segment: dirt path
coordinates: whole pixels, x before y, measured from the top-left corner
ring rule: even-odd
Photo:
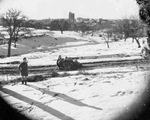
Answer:
[[[122,65],[125,66],[136,66],[136,67],[140,66],[144,66],[149,63],[149,61],[144,59],[130,59],[132,60],[128,59],[130,60],[118,60],[102,61],[92,62],[82,63],[83,67],[79,70],[84,70],[89,69],[102,67],[103,68],[110,67],[114,67]],[[32,73],[44,73],[49,72],[53,70],[59,71],[56,65],[49,65],[47,66],[29,66],[29,72]],[[18,64],[14,64],[16,65],[11,66],[13,65],[5,67],[0,67],[0,73],[3,74],[19,74],[17,70],[18,66]]]

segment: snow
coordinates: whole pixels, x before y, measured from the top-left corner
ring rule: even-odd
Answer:
[[[139,66],[132,65],[130,66],[122,66],[102,68],[97,68],[89,70],[77,71],[59,72],[59,74],[69,73],[69,76],[60,77],[52,78],[47,78],[46,80],[38,82],[28,82],[28,85],[23,85],[20,83],[15,84],[15,85],[11,83],[3,86],[2,90],[0,91],[0,95],[9,103],[15,108],[27,116],[36,120],[78,120],[109,120],[116,116],[123,111],[130,110],[130,105],[139,98],[145,89],[147,84],[147,80],[146,78],[149,72],[140,69]],[[132,39],[129,39],[125,42],[121,40],[117,42],[110,42],[110,48],[108,48],[104,40],[96,36],[91,37],[89,36],[82,36],[76,32],[71,32],[67,31],[62,34],[58,31],[37,30],[33,30],[35,35],[47,34],[46,36],[40,37],[35,37],[27,39],[22,40],[17,42],[17,49],[12,44],[12,55],[18,55],[16,56],[8,57],[0,59],[0,66],[10,66],[14,64],[5,64],[14,61],[22,61],[22,57],[27,57],[29,66],[51,65],[55,65],[57,59],[59,55],[71,57],[79,57],[79,62],[83,63],[90,62],[94,62],[115,60],[132,60],[143,59],[140,55],[141,49],[137,47],[137,43],[132,43]],[[18,75],[1,75],[1,80],[5,81],[19,77],[19,73]],[[0,45],[0,55],[7,55],[7,45]],[[147,39],[145,38],[139,40],[142,44],[142,40]]]
[[[91,62],[103,60],[114,59],[119,59],[123,58],[128,59],[137,59],[141,58],[140,55],[141,49],[137,48],[137,44],[135,43],[131,43],[132,39],[127,39],[126,43],[122,40],[117,42],[111,42],[110,44],[110,48],[107,48],[105,41],[100,38],[96,36],[92,37],[88,36],[80,36],[80,34],[75,32],[64,32],[64,34],[62,34],[58,31],[48,32],[50,31],[42,30],[38,30],[35,32],[40,33],[44,33],[44,31],[47,35],[48,36],[40,37],[35,37],[18,41],[16,49],[12,44],[12,55],[18,55],[16,56],[8,57],[0,59],[0,64],[4,63],[16,61],[22,61],[22,57],[27,57],[28,61],[29,61],[29,65],[33,66],[42,65],[52,65],[56,64],[56,61],[59,55],[62,55],[62,57],[67,57],[65,56],[72,57],[88,57],[85,59],[78,60],[81,62]],[[1,45],[0,48],[0,55],[7,55],[7,45]],[[93,59],[91,58],[95,56],[100,58],[95,58]],[[144,38],[140,40],[140,43],[141,41],[147,38]],[[3,64],[3,66],[8,66],[5,64]]]
[[[10,85],[6,85],[2,88],[8,90],[7,92],[14,91],[13,95],[5,97],[4,98],[13,105],[16,101],[22,108],[29,106],[29,100],[31,104],[33,101],[32,109],[29,113],[29,109],[21,112],[32,118],[38,119],[42,117],[43,120],[52,119],[60,119],[64,120],[68,119],[81,120],[97,120],[101,119],[105,120],[109,120],[117,115],[122,111],[130,108],[129,106],[139,97],[144,90],[146,86],[146,82],[144,78],[149,73],[145,72],[136,71],[138,72],[120,73],[103,74],[100,72],[95,75],[76,75],[67,77],[50,78],[45,81],[33,83],[31,82],[26,86],[19,83],[14,86]],[[110,68],[108,69],[103,69],[103,72],[114,71]],[[98,69],[90,71],[93,72],[98,72]],[[21,100],[21,95],[25,96]],[[3,97],[6,94],[1,93]],[[116,68],[119,71],[120,67]],[[89,71],[84,71],[87,72],[91,73]],[[17,106],[16,107],[18,110]]]
[[[9,95],[2,92],[1,93],[1,94],[3,98],[8,98],[6,99],[5,99],[11,106],[17,109],[21,112],[23,112],[24,115],[28,117],[33,119],[34,120],[40,120],[44,117],[45,120],[49,120],[47,119],[51,118],[55,120],[58,120],[58,118],[52,116],[47,112],[35,106],[31,105],[31,101],[25,102],[21,100],[17,99],[14,97]],[[30,117],[31,116],[33,117]]]

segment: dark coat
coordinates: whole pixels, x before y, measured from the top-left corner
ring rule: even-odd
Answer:
[[[22,76],[28,76],[28,64],[25,62],[24,62],[19,65],[19,69],[20,71]]]

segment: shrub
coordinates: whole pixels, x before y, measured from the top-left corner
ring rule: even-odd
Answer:
[[[59,76],[63,77],[70,76],[72,74],[65,72]]]
[[[94,75],[95,76],[99,74],[100,73],[93,73],[82,71],[80,71],[76,74],[79,75]]]
[[[36,75],[34,76],[29,76],[27,79],[28,82],[32,82],[43,81],[44,79],[45,78],[41,75]]]
[[[54,71],[52,71],[51,76],[52,77],[58,77],[59,76],[58,72]]]

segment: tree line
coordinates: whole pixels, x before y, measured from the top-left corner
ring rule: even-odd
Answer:
[[[23,15],[21,11],[12,9],[11,9],[6,12],[7,13],[2,14],[0,19],[1,21],[1,25],[7,30],[5,30],[8,34],[9,38],[8,39],[8,55],[6,56],[10,57],[11,53],[11,43],[14,42],[15,46],[17,41],[25,36],[25,35],[30,33],[30,28],[40,29],[55,30],[60,31],[63,35],[63,31],[74,31],[79,32],[83,35],[87,35],[90,34],[92,38],[92,36],[96,33],[97,35],[98,33],[100,37],[103,37],[107,44],[107,45],[109,49],[109,39],[113,37],[115,39],[113,40],[124,39],[126,42],[126,39],[130,37],[133,39],[132,42],[136,41],[138,45],[138,47],[142,47],[141,46],[139,42],[139,38],[144,37],[145,37],[146,34],[144,32],[146,27],[141,20],[135,17],[131,17],[129,18],[111,21],[112,20],[103,21],[102,19],[98,21],[83,21],[72,23],[65,19],[57,19],[44,21],[40,20],[30,20],[26,17],[28,16]],[[6,39],[5,33],[4,35],[2,29],[0,32],[0,37],[4,39]]]

